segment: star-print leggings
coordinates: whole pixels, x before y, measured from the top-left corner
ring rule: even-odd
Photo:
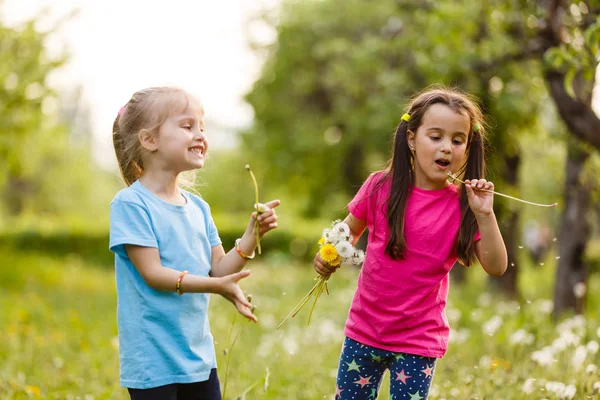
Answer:
[[[420,400],[427,399],[435,368],[436,359],[424,357],[403,353],[396,353],[368,346],[346,337],[342,350],[338,370],[335,400],[362,400],[377,399],[382,376],[387,368],[390,372],[390,399],[397,400]]]

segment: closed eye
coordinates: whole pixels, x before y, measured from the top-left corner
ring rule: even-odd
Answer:
[[[465,142],[461,139],[455,139],[454,141],[453,139],[453,143],[456,145],[461,145]]]
[[[430,136],[430,139],[433,141],[438,141],[442,138],[440,137],[434,136]]]

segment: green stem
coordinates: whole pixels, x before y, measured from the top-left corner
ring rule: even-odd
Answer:
[[[319,281],[320,286],[319,287],[316,292],[314,301],[311,309],[309,313],[307,325],[310,325],[311,318],[316,305],[318,299],[326,287],[327,283],[327,278],[322,277]]]
[[[320,281],[314,285],[311,289],[300,301],[284,319],[278,326],[277,329],[278,329],[291,317],[293,318],[301,309],[306,303],[308,301],[319,285]]]
[[[260,236],[258,219],[259,213],[259,194],[258,185],[255,177],[249,165],[247,163],[246,168],[249,172],[252,178],[254,184],[255,190],[255,202],[256,218],[254,224],[254,229],[256,236],[257,246],[257,250],[258,254],[261,254]]]
[[[228,335],[226,346],[227,352],[227,358],[225,372],[224,385],[222,398],[225,400],[226,398],[225,396],[227,388],[229,368],[230,362],[233,346],[239,335],[239,331],[235,336],[233,341],[230,347],[230,341],[234,328],[236,320],[238,314],[235,312],[232,322]]]
[[[491,190],[478,188],[473,188],[476,190],[491,193],[497,195],[514,200],[527,204],[540,207],[553,207],[557,206],[558,203],[548,204],[544,204],[536,203],[517,198],[512,196],[497,192]],[[465,185],[466,185],[466,183],[458,178],[453,174],[449,172],[448,175],[453,181],[457,181]]]

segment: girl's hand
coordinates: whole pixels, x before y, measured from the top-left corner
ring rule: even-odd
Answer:
[[[259,229],[260,238],[266,233],[271,230],[277,228],[278,224],[276,223],[278,218],[274,209],[276,207],[280,204],[280,200],[273,200],[264,204],[259,204],[258,210],[262,212],[258,215]],[[257,218],[256,212],[253,212],[251,216],[252,220],[250,225],[253,225],[253,221]]]
[[[465,180],[466,190],[470,208],[476,216],[483,216],[493,214],[493,193],[475,189],[475,188],[493,191],[494,189],[494,184],[483,179]]]
[[[257,317],[252,313],[253,307],[251,303],[246,298],[238,283],[242,279],[250,275],[250,270],[245,270],[218,278],[214,278],[219,280],[219,283],[217,293],[224,297],[228,300],[232,302],[240,314],[252,321],[257,322]]]
[[[332,266],[322,259],[319,252],[317,252],[313,263],[315,271],[319,274],[323,276],[328,276],[335,272],[339,266],[338,267],[334,266]]]

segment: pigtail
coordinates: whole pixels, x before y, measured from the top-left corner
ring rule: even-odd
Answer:
[[[387,179],[391,179],[391,187],[387,207],[388,225],[390,229],[390,236],[385,251],[392,259],[404,258],[404,253],[407,248],[406,241],[404,233],[405,219],[404,219],[410,193],[414,180],[413,171],[411,166],[413,156],[409,149],[407,137],[410,123],[402,119],[395,132],[392,157],[388,166],[387,173],[382,181]]]
[[[132,141],[124,134],[120,127],[120,121],[122,117],[120,113],[116,118],[113,124],[113,143],[122,179],[127,186],[129,186],[142,176],[143,170],[142,164],[139,155],[139,151],[135,151],[135,145],[132,145]]]
[[[475,243],[474,239],[478,228],[475,217],[469,206],[466,190],[466,188],[463,184],[460,190],[460,204],[462,212],[462,217],[456,247],[456,253],[460,262],[467,267],[471,265],[475,260],[475,254],[474,249]],[[468,151],[468,157],[467,162],[464,168],[464,180],[485,178],[485,162],[484,158],[485,152],[483,129],[482,125],[474,125],[479,128],[473,130]]]

